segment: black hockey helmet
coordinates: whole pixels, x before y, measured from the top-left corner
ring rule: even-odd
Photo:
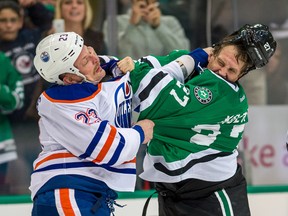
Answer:
[[[246,71],[242,75],[242,76],[252,70],[260,68],[266,65],[271,57],[275,52],[277,44],[267,26],[262,24],[256,24],[252,25],[246,24],[236,31],[230,35],[226,37],[221,41],[213,45],[213,47],[218,46],[222,44],[241,44],[247,52],[248,56],[250,60],[249,66]]]
[[[275,52],[277,45],[277,44],[267,26],[262,24],[258,24],[252,25],[246,24],[241,28],[237,31],[231,34],[231,36],[235,36],[233,40],[230,42],[241,42],[247,50],[249,56],[251,60],[253,65],[247,69],[247,72],[264,66],[268,63],[269,59]]]

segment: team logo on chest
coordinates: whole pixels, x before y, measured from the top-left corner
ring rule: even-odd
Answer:
[[[131,127],[131,120],[132,100],[131,102],[132,94],[131,85],[127,82],[123,82],[117,89],[115,95],[114,102],[115,100],[116,112],[115,125],[119,127],[121,127],[126,128]]]
[[[194,88],[194,94],[197,99],[200,103],[205,104],[209,103],[212,99],[212,93],[208,88],[202,87],[197,86],[197,87]]]

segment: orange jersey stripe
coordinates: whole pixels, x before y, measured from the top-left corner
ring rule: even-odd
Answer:
[[[123,164],[134,163],[136,163],[136,156],[135,158],[129,161],[124,162]]]
[[[36,170],[39,166],[45,162],[50,160],[62,158],[74,157],[76,156],[70,153],[57,153],[52,155],[51,155],[45,158],[40,161],[35,165],[34,170]]]
[[[48,100],[52,102],[61,103],[74,103],[81,102],[89,100],[94,97],[100,92],[102,88],[102,84],[100,83],[99,82],[97,91],[92,94],[91,96],[84,98],[83,98],[76,100],[57,100],[52,98],[45,93],[47,92],[43,92],[43,94],[47,99]]]
[[[59,189],[60,199],[61,205],[65,216],[75,216],[70,200],[69,193],[69,189],[67,188],[63,188],[65,189]]]
[[[103,160],[110,148],[116,135],[116,133],[117,131],[115,127],[110,126],[111,128],[111,130],[108,136],[108,138],[100,152],[95,160],[92,161],[96,163],[98,162],[101,162]]]

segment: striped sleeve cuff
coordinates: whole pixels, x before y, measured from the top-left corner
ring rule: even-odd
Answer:
[[[144,132],[141,126],[137,125],[133,126],[132,128],[139,132],[140,136],[141,145],[143,143],[145,136]]]

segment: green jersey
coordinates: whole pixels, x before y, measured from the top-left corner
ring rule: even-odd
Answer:
[[[182,74],[182,70],[178,63],[172,62],[161,69],[152,69],[149,65],[144,63],[137,65],[130,75],[134,96],[133,108],[140,112],[138,120],[145,119],[149,119],[153,120],[155,124],[154,131],[154,136],[148,146],[147,154],[144,160],[144,171],[140,176],[145,180],[157,182],[178,182],[186,179],[193,178],[209,181],[220,181],[225,180],[233,176],[236,170],[237,145],[242,137],[244,126],[248,120],[248,106],[246,96],[243,89],[238,83],[234,84],[228,82],[210,70],[206,69],[199,75],[184,84],[172,78],[169,74],[172,69],[175,74]]]
[[[16,148],[13,137],[11,128],[7,114],[12,112],[17,109],[21,108],[23,106],[24,94],[24,89],[21,76],[11,64],[9,59],[2,53],[0,51],[0,63],[1,67],[0,80],[0,150],[1,148],[0,155],[0,164],[17,158]]]

